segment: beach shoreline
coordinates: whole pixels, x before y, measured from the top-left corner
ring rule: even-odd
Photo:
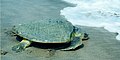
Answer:
[[[64,20],[64,17],[60,15],[60,10],[64,8],[70,6],[74,6],[59,0],[61,1],[51,0],[43,0],[37,1],[39,0],[31,1],[33,0],[27,1],[22,1],[24,0],[18,1],[14,1],[16,0],[11,1],[7,0],[6,1],[2,1],[2,11],[3,13],[1,26],[2,26],[0,34],[1,39],[0,42],[1,42],[0,47],[1,45],[0,53],[2,53],[4,52],[5,54],[0,55],[1,56],[1,60],[36,60],[119,60],[120,58],[120,41],[116,40],[115,37],[116,36],[115,33],[109,32],[106,30],[102,28],[94,27],[81,26],[77,25],[76,27],[77,27],[81,28],[84,32],[88,33],[90,38],[89,40],[83,41],[84,46],[83,47],[83,48],[73,51],[57,51],[51,56],[49,56],[49,54],[48,50],[34,47],[28,47],[25,51],[18,53],[13,52],[11,49],[14,46],[19,43],[16,39],[16,37],[5,33],[7,31],[9,31],[12,26],[20,24],[29,22],[30,21],[36,21],[40,19],[47,18],[47,19],[51,18],[63,18]]]

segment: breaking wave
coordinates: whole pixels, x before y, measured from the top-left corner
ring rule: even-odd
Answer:
[[[76,4],[76,6],[74,7],[67,7],[62,10],[61,11],[61,15],[64,15],[66,19],[72,23],[72,24],[77,25],[89,26],[94,27],[103,27],[107,30],[111,32],[117,32],[118,34],[116,37],[117,40],[120,40],[120,0],[63,0],[70,3]]]

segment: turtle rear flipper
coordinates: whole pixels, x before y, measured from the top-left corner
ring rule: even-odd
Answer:
[[[27,40],[23,40],[17,45],[12,47],[12,50],[16,52],[20,52],[24,50],[25,50],[25,48],[31,44],[31,42]]]
[[[70,46],[64,49],[60,49],[63,50],[73,50],[80,46],[81,44],[82,46],[82,39],[80,37],[77,37],[73,38],[73,40],[71,42]]]

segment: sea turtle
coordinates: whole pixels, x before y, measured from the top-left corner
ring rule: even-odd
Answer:
[[[71,42],[69,47],[62,49],[59,50],[69,50],[74,49],[79,46],[82,45],[82,39],[86,39],[88,37],[85,33],[81,32],[81,30],[74,26],[68,21],[64,20],[41,20],[39,21],[33,22],[22,24],[17,25],[19,26],[14,26],[13,31],[16,35],[21,37],[24,39],[17,45],[12,47],[12,50],[17,52],[21,52],[21,51],[25,50],[25,48],[29,46],[32,42],[43,43],[53,43],[51,44],[56,43],[66,43]]]

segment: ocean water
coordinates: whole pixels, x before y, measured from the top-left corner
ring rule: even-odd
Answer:
[[[72,23],[72,24],[76,25],[80,25],[94,27],[105,27],[103,28],[111,32],[117,32],[118,34],[116,37],[117,40],[120,40],[120,0],[64,0],[64,1],[77,5],[74,7],[67,7],[62,10],[61,11],[61,15],[64,15],[66,19]]]
[[[66,4],[66,3],[62,1],[50,0],[1,0],[0,3],[1,3],[0,5],[1,9],[0,7],[0,12],[2,12],[0,15],[1,20],[2,24],[1,22],[2,28],[6,27],[5,28],[7,27],[5,26],[10,27],[12,25],[22,24],[23,23],[27,23],[31,21],[37,21],[41,19],[45,19],[54,18],[54,17],[59,18],[60,14],[59,16],[60,12],[59,14],[60,11],[59,10],[63,9],[65,7],[70,5],[71,4]]]

